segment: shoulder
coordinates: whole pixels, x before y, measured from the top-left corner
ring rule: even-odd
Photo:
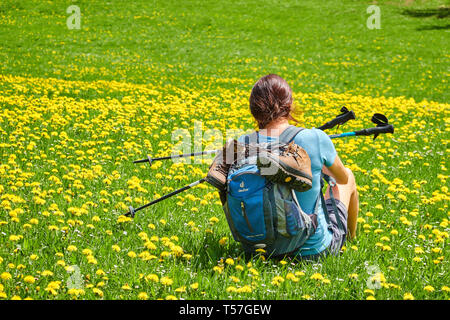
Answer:
[[[329,136],[323,131],[315,128],[309,129],[304,129],[295,137],[294,142],[300,146],[304,148],[309,152],[324,152],[327,150],[334,150],[334,145]]]
[[[309,141],[313,139],[317,139],[321,134],[323,134],[325,133],[321,130],[313,128],[305,128],[299,132],[296,136],[294,140],[297,141],[297,140],[302,141]]]

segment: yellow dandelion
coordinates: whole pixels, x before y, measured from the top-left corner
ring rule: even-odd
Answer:
[[[435,291],[434,287],[430,286],[432,285],[428,285],[424,287],[424,290],[428,292],[432,292]]]
[[[199,285],[196,281],[195,283],[191,284],[190,287],[191,288],[195,290],[198,289]]]
[[[72,252],[77,251],[77,247],[73,245],[69,245],[67,248],[67,251]]]
[[[0,276],[1,279],[4,280],[8,280],[12,278],[11,274],[7,272],[3,272]]]
[[[140,292],[138,295],[138,299],[143,300],[147,300],[149,297],[147,293],[145,292]]]
[[[175,292],[179,293],[183,293],[186,292],[186,286],[181,286],[183,287],[180,287],[176,289],[175,288]]]
[[[159,282],[159,277],[155,274],[150,274],[145,277],[145,278],[147,281],[158,282]]]
[[[27,275],[29,276],[25,276],[23,280],[28,283],[32,284],[35,283],[35,278],[33,276]]]
[[[132,288],[127,284],[124,285],[120,288],[123,290],[132,290]]]
[[[95,288],[92,289],[93,293],[99,296],[99,297],[103,297],[104,294],[103,291],[95,287]]]
[[[314,273],[310,278],[310,279],[315,280],[322,280],[324,279],[323,275],[322,275],[319,273]]]
[[[226,245],[227,241],[228,241],[228,237],[224,237],[219,240],[219,244],[223,246]]]
[[[226,288],[226,292],[228,293],[232,293],[237,291],[237,288],[233,286],[230,286]]]
[[[410,293],[405,293],[403,299],[406,300],[413,300],[415,299],[413,295]]]
[[[173,280],[166,276],[165,276],[160,279],[160,283],[165,286],[171,286],[173,284]]]

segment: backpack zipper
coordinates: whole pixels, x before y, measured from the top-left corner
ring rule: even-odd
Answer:
[[[244,218],[250,231],[251,232],[253,233],[254,232],[253,229],[250,224],[248,217],[246,213],[244,202],[241,202],[241,208],[243,215]]]

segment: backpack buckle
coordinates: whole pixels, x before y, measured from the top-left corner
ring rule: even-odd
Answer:
[[[331,187],[337,186],[335,185],[337,184],[335,179],[331,177],[330,177],[328,182],[330,186]]]

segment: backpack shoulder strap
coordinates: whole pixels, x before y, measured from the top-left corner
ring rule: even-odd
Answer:
[[[300,131],[304,130],[304,128],[293,126],[295,125],[291,125],[285,129],[280,135],[278,141],[283,144],[287,144],[291,142]]]
[[[246,144],[250,144],[259,143],[259,136],[258,132],[255,131],[250,134],[245,135],[244,138],[244,143]]]

